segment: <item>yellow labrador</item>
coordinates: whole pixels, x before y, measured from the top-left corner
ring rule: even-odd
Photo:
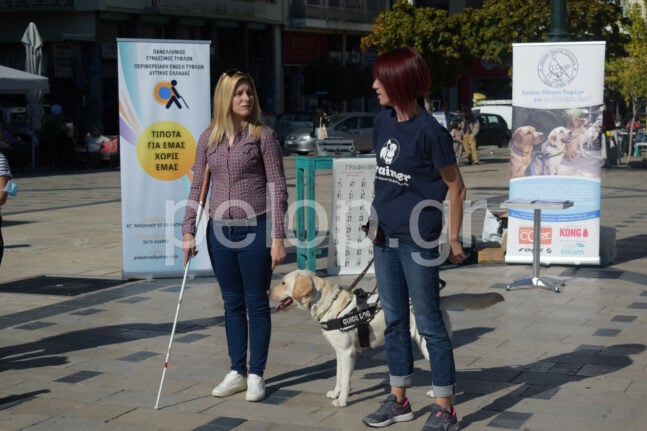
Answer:
[[[560,166],[564,158],[568,157],[568,149],[572,147],[577,139],[573,132],[569,129],[565,127],[560,126],[555,128],[549,133],[548,138],[541,146],[541,151],[537,156],[533,165],[533,170],[535,175],[558,175]]]
[[[541,144],[544,140],[544,134],[538,131],[532,126],[526,125],[516,129],[512,135],[511,143],[510,162],[510,178],[512,179],[526,176],[526,171],[532,160],[532,153],[536,146]]]
[[[309,311],[312,317],[320,323],[336,319],[353,300],[355,296],[353,292],[343,289],[339,285],[331,283],[307,270],[296,270],[285,275],[279,284],[272,287],[269,292],[270,299],[279,303],[275,309],[284,311],[296,307]],[[345,331],[339,330],[322,330],[323,335],[335,351],[337,363],[335,388],[326,394],[327,398],[332,399],[332,405],[345,408],[350,390],[350,382],[357,355],[361,350],[357,328]],[[481,294],[456,294],[441,297],[441,308],[446,328],[451,336],[451,323],[446,310],[453,307],[462,307],[468,309],[481,309],[486,308],[504,300],[499,293],[485,293]],[[383,312],[379,310],[369,324],[369,347],[374,348],[384,345],[385,320]],[[429,359],[424,339],[418,334],[412,309],[410,318],[412,340],[418,345],[424,357]],[[430,390],[429,395],[433,396]]]

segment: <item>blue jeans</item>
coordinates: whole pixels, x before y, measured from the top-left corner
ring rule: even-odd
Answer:
[[[224,304],[226,333],[228,350],[232,369],[241,374],[253,373],[262,376],[266,366],[270,341],[271,327],[271,319],[268,292],[270,286],[272,273],[271,266],[270,245],[266,240],[267,226],[265,215],[256,218],[256,226],[229,226],[210,219],[207,228],[207,243],[212,267],[219,285]],[[249,371],[247,367],[247,352],[249,342]]]
[[[436,397],[448,397],[454,395],[455,367],[452,344],[444,323],[439,306],[439,274],[437,266],[420,264],[419,256],[428,261],[439,257],[436,249],[422,249],[400,240],[398,246],[390,247],[388,236],[384,246],[374,245],[375,272],[380,301],[385,314],[386,325],[385,334],[385,345],[391,386],[406,387],[411,386],[413,375],[413,356],[410,329],[410,298],[413,305],[416,323],[420,335],[424,337],[430,357],[432,380],[432,388]]]

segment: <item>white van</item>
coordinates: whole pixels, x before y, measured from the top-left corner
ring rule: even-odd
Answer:
[[[486,113],[497,114],[504,118],[506,122],[509,129],[512,129],[512,100],[502,99],[500,100],[483,100],[478,102],[472,109],[474,113]]]

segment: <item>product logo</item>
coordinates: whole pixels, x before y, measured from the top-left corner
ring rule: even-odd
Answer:
[[[518,244],[533,244],[534,228],[530,227],[520,227],[518,234]],[[540,244],[544,245],[548,245],[552,243],[552,227],[542,227],[540,233]]]
[[[379,155],[381,160],[387,165],[391,165],[397,158],[399,154],[399,142],[395,139],[388,139],[380,151]]]
[[[190,109],[185,99],[180,94],[177,88],[178,83],[176,79],[171,81],[162,81],[157,84],[154,89],[154,97],[157,102],[165,106],[167,110],[174,106],[179,109],[183,109],[183,104],[186,109]],[[180,102],[181,99],[182,105]]]
[[[547,85],[554,88],[564,87],[573,81],[576,77],[579,71],[579,67],[576,56],[568,50],[561,48],[556,48],[549,51],[540,58],[537,67],[538,77]]]
[[[589,235],[588,229],[584,228],[559,228],[559,236],[562,238],[587,238]]]

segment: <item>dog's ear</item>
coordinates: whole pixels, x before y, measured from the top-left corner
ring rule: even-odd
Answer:
[[[300,303],[305,304],[305,299],[310,297],[310,293],[313,288],[312,282],[310,278],[302,274],[298,274],[295,280],[294,288],[292,294],[292,298]]]

